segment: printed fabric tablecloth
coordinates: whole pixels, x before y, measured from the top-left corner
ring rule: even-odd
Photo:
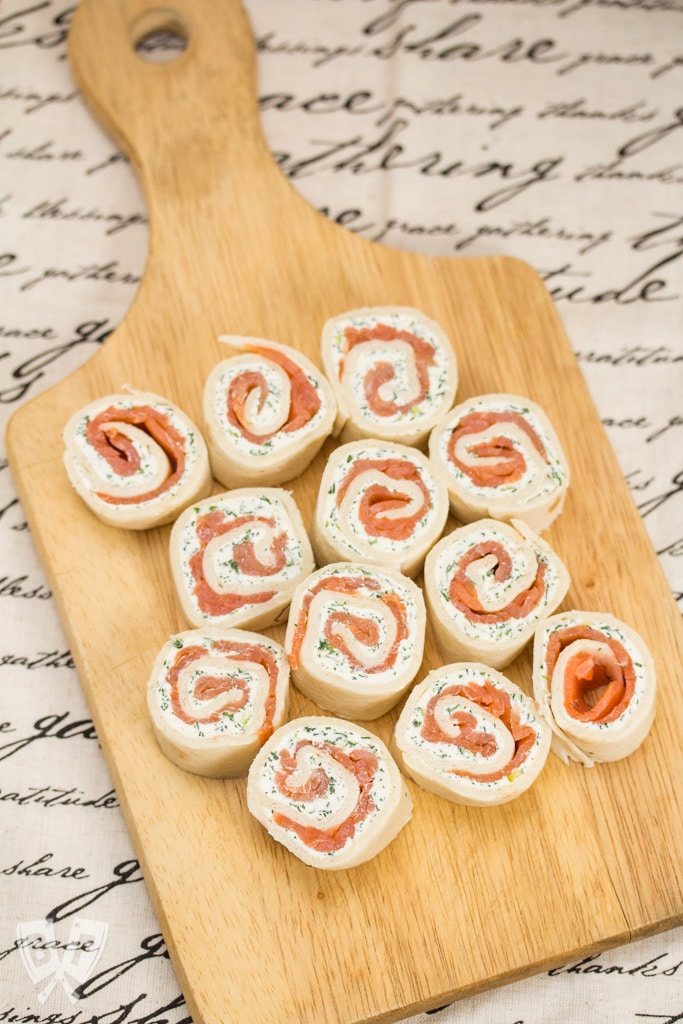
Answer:
[[[246,2],[258,49],[259,95],[264,133],[282,172],[311,204],[347,229],[387,245],[437,255],[511,254],[532,264],[547,284],[677,602],[683,597],[683,6],[678,0],[258,0]],[[2,451],[0,469],[0,1021],[93,1024],[189,1021],[120,811],[53,601]],[[0,9],[0,406],[3,430],[14,409],[64,377],[95,352],[125,315],[144,271],[148,240],[144,199],[129,164],[89,114],[71,76],[65,45],[74,7],[57,0],[5,0]],[[460,1024],[632,1024],[683,1021],[683,929],[678,928],[467,999],[411,1020]],[[177,40],[159,40],[141,59],[172,59]]]

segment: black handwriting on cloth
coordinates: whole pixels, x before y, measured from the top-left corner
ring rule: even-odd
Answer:
[[[51,4],[50,0],[41,0],[41,2],[27,3],[23,8],[4,17],[0,17],[0,49],[13,48],[23,46],[34,46],[40,49],[51,49],[63,46],[67,39],[69,27],[76,5],[65,6],[51,19],[50,26],[47,30],[36,31],[31,20],[33,16],[50,8]]]
[[[66,1015],[55,1010],[42,1017],[25,1012],[14,1006],[0,1010],[0,1021],[9,1024],[25,1024],[29,1021],[39,1024],[192,1024],[192,1019],[188,1016],[177,1017],[161,1016],[175,1010],[186,1011],[187,1007],[183,996],[179,995],[161,1005],[151,1008],[149,1002],[150,996],[145,992],[141,992],[135,997],[108,1010],[98,1010],[87,1018],[82,1015],[84,1011],[80,1009],[72,1014]]]
[[[160,932],[146,937],[140,944],[141,952],[127,959],[112,965],[90,978],[74,989],[75,998],[86,998],[104,989],[141,964],[156,958],[162,958],[168,960],[169,956],[164,939]]]
[[[683,1020],[683,1010],[670,1015],[656,1013],[640,1012],[636,1012],[635,1016],[639,1018],[647,1018],[659,1021],[659,1024],[677,1024]]]
[[[139,863],[136,859],[129,859],[121,862],[113,868],[111,879],[103,884],[72,897],[48,911],[44,918],[49,922],[56,923],[82,911],[103,898],[113,891],[127,885],[142,882],[143,878]]]
[[[402,25],[389,41],[380,43],[368,52],[370,56],[389,60],[398,53],[413,54],[422,60],[446,62],[457,60],[472,62],[495,60],[507,64],[523,62],[542,65],[559,62],[568,58],[566,52],[559,51],[556,39],[540,38],[531,41],[520,36],[511,38],[491,46],[469,39],[453,42],[457,39],[485,22],[484,14],[473,13],[461,17],[426,33],[415,23]],[[395,5],[394,9],[367,23],[362,31],[369,37],[378,36],[393,26],[398,12]]]
[[[361,133],[345,139],[314,142],[321,149],[310,156],[298,157],[290,152],[274,152],[273,156],[283,172],[292,179],[298,179],[322,172],[363,174],[403,170],[412,170],[427,177],[449,178],[461,176],[505,182],[503,186],[483,196],[473,207],[478,212],[486,212],[514,199],[532,187],[542,182],[555,180],[558,176],[555,172],[563,162],[563,158],[558,156],[543,157],[533,162],[519,166],[512,160],[470,160],[453,157],[440,149],[413,155],[409,153],[407,144],[398,138],[410,124],[407,120],[399,118],[391,122],[379,136],[368,138]]]
[[[46,652],[38,652],[32,655],[9,654],[0,654],[0,669],[7,666],[22,667],[32,671],[41,668],[65,668],[72,669],[76,667],[69,650],[61,651],[54,649]]]
[[[10,597],[30,600],[34,599],[41,600],[49,600],[52,596],[51,591],[42,583],[33,583],[27,573],[13,577],[7,576],[0,577],[0,597]]]
[[[24,292],[50,281],[63,281],[68,283],[85,280],[117,285],[121,284],[138,285],[142,277],[137,273],[121,269],[117,260],[111,260],[107,262],[81,265],[74,268],[58,267],[49,267],[43,268],[39,275],[21,284],[20,290]]]
[[[34,722],[31,733],[0,746],[0,761],[8,759],[37,741],[49,739],[63,740],[80,739],[89,741],[93,740],[97,741],[97,735],[92,719],[71,719],[71,712],[66,711],[60,714],[54,713],[43,716]],[[1,732],[5,733],[17,731],[8,723],[2,723]]]
[[[22,510],[18,498],[14,497],[9,500],[4,506],[0,507],[0,520],[4,528],[9,522],[9,518],[5,523],[5,516],[13,510],[16,513]],[[24,518],[20,518],[16,521],[7,527],[14,531],[20,532],[28,530],[28,523]]]
[[[22,360],[11,370],[9,377],[14,383],[0,390],[0,403],[10,404],[24,399],[32,387],[43,378],[47,370],[55,363],[81,345],[92,344],[101,345],[114,330],[107,319],[88,321],[77,326],[71,339],[65,342],[52,346]]]
[[[619,157],[629,157],[636,154],[669,138],[673,132],[683,127],[683,107],[679,107],[673,114],[673,119],[668,121],[664,124],[639,135],[623,144],[618,151]]]
[[[598,289],[587,286],[586,282],[591,276],[590,271],[578,271],[570,261],[551,269],[539,268],[539,274],[546,284],[549,292],[555,302],[565,301],[574,304],[591,304],[596,305],[608,303],[619,305],[631,305],[638,302],[668,302],[680,299],[682,292],[678,290],[672,290],[668,268],[683,255],[683,248],[658,260],[625,282],[619,282],[611,287]],[[575,283],[578,277],[582,283]],[[563,279],[569,279],[569,283]]]
[[[683,469],[674,475],[666,489],[659,494],[644,501],[637,506],[643,518],[659,509],[672,499],[683,492]]]
[[[0,791],[0,803],[13,803],[18,806],[40,806],[44,808],[51,808],[67,806],[94,809],[114,810],[120,806],[113,789],[95,797],[86,797],[83,791],[73,787],[67,789],[49,785],[42,786],[31,786],[24,792],[13,790]]]
[[[80,880],[91,877],[86,868],[67,865],[63,867],[56,867],[52,862],[55,856],[54,852],[48,852],[28,862],[23,858],[13,864],[0,869],[0,874],[5,876],[46,877],[50,878],[57,877]]]
[[[591,954],[578,961],[549,970],[548,977],[553,977],[566,974],[604,974],[628,976],[655,977],[670,977],[683,972],[683,962],[668,963],[669,953],[665,952],[656,955],[642,962],[638,962],[633,966],[601,963],[602,954]]]

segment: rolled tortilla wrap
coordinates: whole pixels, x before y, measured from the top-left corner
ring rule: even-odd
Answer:
[[[368,561],[374,564],[392,566],[410,576],[415,576],[421,569],[426,553],[442,532],[448,515],[448,500],[445,486],[435,479],[429,460],[415,448],[376,440],[367,440],[342,445],[331,453],[321,478],[312,533],[312,540],[318,565],[341,560]]]
[[[426,615],[421,589],[411,580],[395,570],[344,562],[329,565],[311,574],[295,590],[290,608],[285,644],[294,682],[298,689],[322,708],[334,714],[358,720],[372,720],[387,712],[399,701],[413,681],[420,667],[423,653]]]
[[[185,618],[193,626],[203,629],[206,625],[260,629],[284,620],[294,589],[314,568],[313,555],[299,510],[291,494],[279,488],[243,488],[212,496],[186,509],[173,526],[170,539],[170,558],[175,586]]]
[[[555,431],[546,414],[538,405],[523,397],[507,394],[487,394],[459,403],[429,436],[429,453],[437,478],[447,486],[451,508],[456,519],[463,523],[486,517],[510,521],[514,518],[524,520],[537,534],[548,528],[562,510],[570,478],[568,463]]]
[[[425,561],[424,579],[425,599],[440,651],[445,662],[479,660],[496,669],[503,669],[516,657],[531,639],[540,620],[553,613],[566,594],[570,580],[566,567],[554,551],[523,522],[514,519],[511,524],[491,519],[483,519],[457,529],[440,540],[429,552]]]
[[[520,796],[536,781],[546,762],[551,742],[551,732],[532,699],[502,674],[481,663],[452,663],[434,670],[410,692],[395,728],[392,751],[401,769],[427,791],[459,804],[483,807],[506,803]]]
[[[566,763],[573,759],[588,767],[597,762],[611,762],[627,757],[641,745],[648,733],[654,719],[656,704],[656,675],[652,657],[643,640],[635,630],[612,615],[596,612],[572,610],[549,618],[537,626],[534,642],[533,680],[535,698],[553,731],[553,752]]]
[[[336,403],[332,389],[325,377],[304,354],[290,347],[268,340],[238,336],[223,336],[219,339],[238,353],[220,362],[207,377],[204,390],[204,430],[209,450],[213,474],[226,488],[249,486],[264,483],[273,486],[294,479],[308,466],[332,431],[336,415]]]
[[[257,752],[274,730],[286,720],[289,703],[289,667],[282,646],[262,635],[238,629],[224,630],[187,630],[170,638],[161,649],[153,666],[147,688],[147,703],[155,736],[163,753],[177,766],[192,773],[214,778],[243,777]]]
[[[334,390],[339,410],[335,431],[344,442],[366,438],[378,438],[413,445],[425,444],[429,433],[453,405],[458,382],[457,363],[450,340],[440,326],[418,310],[408,307],[372,307],[353,310],[332,318],[324,325],[321,341],[323,365]]]
[[[247,808],[273,838],[306,864],[324,870],[348,869],[367,861],[384,849],[409,821],[412,814],[412,802],[404,780],[383,742],[361,727],[341,719],[314,716],[293,720],[278,729],[257,754],[248,772]]]
[[[209,494],[212,484],[208,453],[203,436],[186,414],[163,397],[131,388],[124,393],[107,395],[88,404],[70,418],[63,431],[65,467],[70,481],[77,493],[98,518],[110,525],[133,530],[142,530],[171,522],[187,504]]]

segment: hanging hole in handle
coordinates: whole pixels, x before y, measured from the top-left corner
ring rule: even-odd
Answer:
[[[131,25],[130,36],[132,47],[141,58],[151,63],[169,63],[182,55],[188,47],[188,34],[186,25],[180,15],[169,9],[159,8],[145,12]]]

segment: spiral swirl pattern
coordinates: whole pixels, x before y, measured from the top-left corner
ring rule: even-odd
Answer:
[[[498,670],[507,666],[530,640],[540,619],[552,613],[564,597],[569,585],[569,574],[556,553],[520,520],[509,524],[490,519],[484,519],[455,530],[436,544],[428,554],[425,563],[425,596],[439,646],[445,661],[480,659]]]
[[[109,524],[131,529],[144,529],[171,521],[185,504],[208,493],[211,485],[208,452],[202,435],[183,412],[159,396],[130,389],[130,393],[108,395],[89,404],[72,416],[63,431],[65,467],[74,489],[97,516]]]
[[[207,378],[204,390],[204,422],[214,475],[226,487],[239,487],[263,480],[272,485],[294,478],[311,460],[333,428],[336,415],[336,404],[332,390],[325,378],[307,357],[290,347],[266,340],[236,336],[223,336],[221,340],[240,353],[220,362]]]
[[[214,777],[234,777],[245,774],[256,752],[286,717],[289,699],[289,668],[281,646],[259,634],[240,630],[189,630],[171,637],[162,648],[155,662],[147,687],[148,707],[157,739],[164,753],[175,763],[186,770]]]
[[[454,802],[475,806],[484,806],[508,802],[524,793],[537,778],[545,764],[551,743],[551,732],[532,700],[502,674],[481,663],[464,662],[445,666],[434,671],[410,693],[395,729],[394,744],[399,765],[422,787]]]
[[[315,572],[298,586],[291,603],[285,645],[296,687],[321,707],[336,714],[359,720],[369,720],[380,716],[396,704],[413,680],[419,669],[423,653],[426,615],[421,590],[409,579],[390,570],[373,569],[354,563],[335,563]]]
[[[452,511],[462,523],[485,517],[507,520],[522,519],[537,532],[546,529],[561,512],[569,482],[569,468],[558,438],[544,411],[527,399],[514,395],[490,394],[457,405],[429,437],[429,454],[437,475],[447,485]]]
[[[348,868],[363,862],[376,854],[394,838],[411,816],[412,804],[397,767],[381,740],[349,722],[334,718],[311,717],[297,719],[280,728],[267,742],[254,760],[249,771],[247,798],[249,810],[274,838],[307,864],[325,869]]]
[[[310,544],[297,506],[289,493],[277,488],[264,488],[256,492],[250,489],[238,489],[215,496],[187,509],[175,522],[171,535],[171,561],[177,591],[186,617],[190,623],[198,627],[208,624],[259,628],[272,624],[289,605],[294,588],[314,567]]]
[[[442,532],[448,513],[448,501],[445,487],[435,480],[429,462],[420,452],[406,446],[376,441],[360,441],[340,446],[330,456],[320,484],[313,533],[313,542],[319,564],[340,560],[367,559],[374,563],[397,566],[408,575],[413,576],[421,569],[426,552]]]
[[[563,761],[576,760],[588,766],[598,762],[619,760],[632,754],[646,738],[654,718],[656,701],[656,676],[651,656],[642,638],[630,627],[613,616],[595,612],[571,611],[547,619],[537,627],[534,645],[534,693],[553,730],[553,750]]]
[[[376,307],[351,311],[329,320],[324,327],[321,342],[324,366],[335,393],[340,412],[338,424],[343,442],[364,438],[393,439],[405,444],[420,444],[453,403],[457,387],[457,364],[450,341],[440,326],[417,310],[405,307]]]

